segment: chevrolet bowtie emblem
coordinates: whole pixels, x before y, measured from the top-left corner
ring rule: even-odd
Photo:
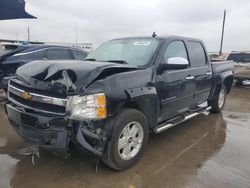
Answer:
[[[31,100],[32,99],[32,95],[31,95],[27,92],[23,92],[22,94],[21,92],[21,97],[27,100]]]

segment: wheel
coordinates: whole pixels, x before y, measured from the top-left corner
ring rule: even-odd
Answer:
[[[147,120],[145,116],[139,111],[134,109],[130,109],[126,108],[114,119],[113,130],[111,134],[111,138],[109,142],[106,147],[103,159],[104,163],[110,167],[116,170],[125,170],[129,168],[136,163],[139,159],[146,145],[148,140],[149,130]]]
[[[221,88],[215,95],[214,99],[210,101],[209,102],[209,106],[211,106],[211,112],[216,113],[220,113],[222,110],[225,104],[227,91],[225,86],[224,83],[221,87]]]

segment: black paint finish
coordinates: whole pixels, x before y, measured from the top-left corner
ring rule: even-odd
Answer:
[[[17,74],[17,79],[22,82],[30,88],[42,90],[49,95],[54,92],[60,96],[59,90],[64,90],[67,95],[84,95],[102,92],[106,94],[107,112],[107,119],[96,121],[67,121],[66,127],[70,127],[71,139],[77,142],[78,145],[99,156],[101,156],[107,142],[110,138],[114,117],[125,107],[135,108],[143,113],[147,118],[151,130],[159,123],[193,108],[197,105],[212,99],[214,96],[214,92],[220,88],[224,83],[229,93],[233,79],[233,63],[229,62],[210,62],[206,50],[202,41],[195,39],[173,36],[166,37],[156,37],[160,42],[151,63],[144,67],[139,68],[131,65],[106,62],[95,62],[89,61],[83,62],[66,62],[47,61],[36,64],[32,63],[28,64],[18,69]],[[199,43],[203,46],[206,57],[206,65],[199,67],[193,65],[188,55],[189,64],[188,68],[177,70],[159,70],[163,61],[164,54],[169,44],[176,40],[180,40],[184,42],[187,50],[187,54],[190,54],[188,41],[195,41]],[[51,85],[52,81],[60,78],[63,71],[67,71],[76,89],[67,90],[67,85],[60,84],[55,87]],[[44,114],[35,115],[38,120],[47,121]],[[27,110],[10,103],[11,107],[21,109],[23,114]],[[8,110],[8,116],[12,121],[16,121],[14,116]],[[24,137],[29,138],[31,134],[25,134]],[[65,141],[69,136],[65,135]],[[67,114],[63,118],[67,119]]]

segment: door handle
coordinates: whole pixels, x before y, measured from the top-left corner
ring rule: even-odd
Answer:
[[[206,72],[206,75],[212,75],[212,72],[208,71],[210,72]]]
[[[189,80],[193,80],[194,78],[194,76],[189,76],[191,75],[188,76],[184,79]]]
[[[212,73],[213,72],[210,71],[206,72],[206,75],[212,75]]]

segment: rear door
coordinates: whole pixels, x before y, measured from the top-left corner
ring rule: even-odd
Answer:
[[[200,41],[188,41],[188,51],[193,74],[195,78],[195,104],[199,104],[204,102],[207,101],[212,85],[212,69],[207,55],[203,45]]]
[[[166,70],[163,72],[157,73],[156,81],[159,99],[161,104],[161,110],[158,122],[168,119],[185,111],[194,103],[194,88],[195,84],[194,81],[194,77],[192,73],[190,65],[188,68],[176,70]],[[189,61],[188,55],[184,41],[180,40],[174,40],[167,45],[164,56],[161,63],[166,63],[169,58],[177,57],[181,57],[186,59]]]

